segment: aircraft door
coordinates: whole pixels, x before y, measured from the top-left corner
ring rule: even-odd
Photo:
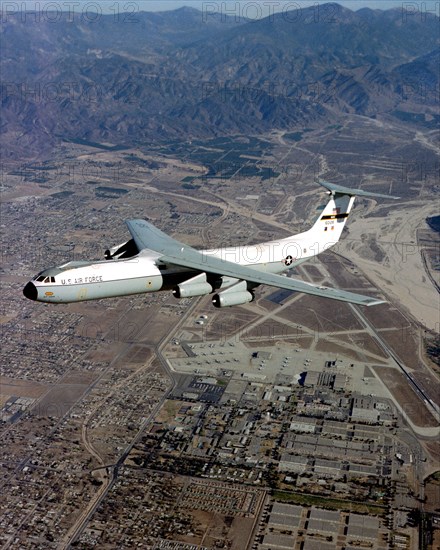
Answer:
[[[88,288],[84,287],[80,289],[77,296],[79,301],[88,299],[87,298],[87,289]]]

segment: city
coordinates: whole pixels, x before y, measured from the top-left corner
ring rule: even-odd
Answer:
[[[328,154],[323,162],[299,164],[318,135],[302,140],[279,134],[263,142],[239,140],[204,145],[203,153],[218,157],[224,176],[210,179],[203,164],[184,151],[171,155],[166,147],[119,149],[100,144],[64,143],[50,163],[5,168],[3,179],[3,280],[2,463],[1,544],[3,548],[101,548],[214,549],[413,548],[439,540],[439,369],[421,349],[430,334],[429,308],[424,308],[426,326],[409,315],[408,302],[418,296],[387,297],[388,303],[369,309],[264,287],[259,288],[255,303],[216,311],[208,297],[176,300],[170,292],[57,307],[31,303],[21,296],[22,286],[37,269],[74,259],[103,258],[105,248],[125,239],[123,219],[146,216],[193,246],[218,246],[283,235],[310,222],[321,199],[312,179],[333,166],[332,136],[354,131],[355,126],[328,130]],[[352,238],[370,211],[366,199],[358,204],[348,234],[338,249],[296,269],[298,278],[374,295],[378,293],[375,275],[350,259],[345,247],[358,246],[356,253],[365,260],[384,253],[392,259],[391,246],[374,240],[357,243]],[[248,172],[223,164],[225,146],[234,158],[244,157]],[[423,248],[432,252],[438,245],[438,236],[427,228],[423,232]],[[296,183],[282,165],[301,167],[301,176]],[[389,165],[385,166],[384,188],[389,186]],[[394,169],[397,182],[403,169],[396,161]],[[425,533],[438,538],[420,542]],[[260,161],[251,159],[258,146]]]

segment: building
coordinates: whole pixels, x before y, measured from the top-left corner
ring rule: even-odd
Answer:
[[[310,459],[303,456],[291,455],[287,453],[283,453],[278,466],[278,470],[281,472],[289,472],[296,473],[300,474],[311,470],[310,463]]]

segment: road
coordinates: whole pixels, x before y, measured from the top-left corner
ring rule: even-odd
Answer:
[[[440,421],[440,410],[430,399],[421,387],[413,378],[408,370],[395,353],[379,335],[375,329],[365,317],[359,308],[359,307],[349,303],[349,305],[354,314],[367,330],[371,336],[387,355],[392,358],[399,369],[404,375],[409,384],[415,392],[422,402],[421,405],[425,406],[431,413],[437,421]],[[423,428],[416,426],[408,419],[406,414],[401,409],[400,404],[395,401],[395,403],[404,416],[411,425],[412,429],[421,435],[424,435],[428,437],[438,436],[439,431],[437,427],[433,428]]]

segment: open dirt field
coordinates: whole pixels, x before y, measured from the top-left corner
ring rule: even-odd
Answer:
[[[357,352],[342,345],[338,345],[337,343],[324,339],[322,339],[316,344],[315,349],[316,351],[320,351],[343,356],[356,361],[363,361],[364,357]]]
[[[313,265],[309,265],[305,264],[302,268],[307,274],[310,278],[312,282],[316,283],[321,282],[324,277],[323,275],[317,266]]]
[[[240,334],[244,331],[246,326],[257,318],[258,314],[250,312],[243,308],[235,307],[232,311],[229,309],[217,311],[214,316],[213,315],[203,331],[207,339],[213,339],[220,340],[229,338],[238,333]]]
[[[371,283],[357,270],[356,266],[344,258],[334,254],[329,253],[325,253],[319,256],[320,260],[323,264],[339,288],[362,293],[372,288]]]
[[[376,329],[388,328],[392,328],[404,330],[411,326],[409,320],[398,310],[390,304],[381,304],[374,307],[364,309],[363,312],[366,317]]]
[[[38,403],[34,409],[34,412],[39,416],[51,416],[61,418],[78,400],[87,389],[88,385],[87,382],[83,384],[60,384],[50,390],[44,398]]]
[[[344,334],[338,335],[338,339],[344,342],[354,344],[359,347],[362,353],[371,354],[375,356],[373,360],[377,361],[376,356],[382,358],[386,360],[387,356],[378,345],[374,339],[370,335],[366,333],[357,333],[353,334]]]
[[[351,359],[355,361],[366,362],[364,361],[378,363],[381,362],[375,357],[363,352],[361,347],[359,350],[349,348],[343,344],[344,339],[342,339],[340,344],[334,341],[330,341],[325,338],[321,338],[318,342],[315,347],[316,351],[321,351],[330,352],[344,356]],[[348,337],[347,339],[347,343],[352,343]]]
[[[333,300],[326,300],[321,298],[310,296],[302,296],[295,304],[280,311],[279,316],[285,318],[290,321],[297,323],[317,332],[329,332],[336,333],[339,331],[363,329],[363,327],[350,310],[347,304]]]
[[[412,373],[413,378],[415,379],[419,386],[421,386],[426,394],[429,396],[432,401],[438,405],[440,405],[440,381],[433,376],[425,369],[422,371],[417,371]]]
[[[257,338],[267,339],[280,338],[297,338],[305,334],[301,329],[281,323],[273,319],[269,319],[248,330],[245,329],[241,334],[241,338],[245,340]]]
[[[350,225],[350,237],[341,241],[338,251],[349,257],[366,272],[375,285],[399,303],[415,317],[418,321],[431,330],[439,330],[439,315],[440,297],[438,291],[426,275],[420,250],[416,242],[416,230],[424,225],[427,217],[437,214],[438,207],[433,200],[426,204],[426,200],[422,202],[412,201],[410,210],[403,204],[390,209],[386,218],[381,218],[379,224],[377,217],[356,217]],[[364,235],[373,236],[382,248],[386,256],[380,263],[368,256],[361,246]]]
[[[47,386],[39,383],[25,380],[15,379],[3,376],[0,376],[0,395],[8,397],[11,396],[22,397],[39,398],[48,388]]]
[[[421,363],[418,352],[419,348],[419,344],[415,337],[408,331],[403,330],[380,331],[380,336],[395,352],[405,366],[414,369],[418,369]]]
[[[431,512],[440,511],[440,486],[439,471],[436,476],[432,476],[426,481],[425,486],[425,492],[426,500],[424,508],[427,512]],[[440,530],[439,533],[440,536]]]
[[[428,411],[422,402],[409,385],[406,379],[402,373],[393,368],[375,366],[373,369],[388,389],[395,399],[400,405],[402,409],[408,416],[411,421],[416,425],[422,427],[434,427],[439,425],[435,419]]]

